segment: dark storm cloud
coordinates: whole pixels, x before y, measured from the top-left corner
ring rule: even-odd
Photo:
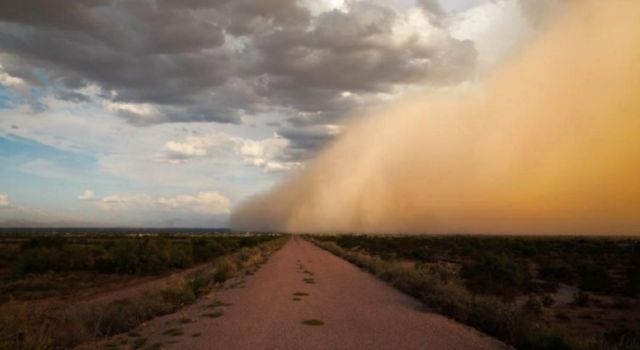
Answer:
[[[74,102],[87,102],[91,99],[89,97],[83,94],[72,91],[60,90],[55,90],[54,93],[55,97],[62,100]]]
[[[152,106],[152,113],[141,117],[134,109],[117,109],[118,114],[137,125],[179,121],[214,121],[226,123],[241,123],[243,116],[267,111],[283,113],[290,126],[306,128],[335,122],[341,116],[360,105],[362,96],[390,92],[397,86],[416,83],[426,78],[434,84],[454,83],[466,78],[476,58],[473,45],[451,38],[440,24],[444,14],[435,0],[418,0],[429,21],[440,34],[433,42],[421,40],[418,32],[403,40],[397,40],[395,29],[402,21],[401,15],[389,7],[365,2],[347,2],[347,11],[333,10],[315,16],[297,0],[129,0],[79,0],[73,1],[11,0],[0,3],[0,63],[8,74],[25,79],[30,85],[49,88],[61,99],[80,102],[87,98],[77,90],[90,85],[100,88],[100,96],[116,103],[142,103]],[[302,136],[289,131],[284,134],[301,153],[323,144],[310,135],[306,145]]]
[[[63,2],[23,0],[3,4],[0,11],[0,51],[14,58],[5,68],[7,72],[38,85],[42,77],[35,72],[44,69],[50,88],[62,90],[78,89],[89,84],[95,84],[103,90],[103,94],[116,102],[158,104],[160,111],[182,109],[179,113],[162,113],[150,122],[172,121],[175,114],[181,120],[209,120],[225,122],[239,122],[238,117],[233,109],[212,108],[201,104],[211,90],[224,85],[229,76],[230,52],[222,48],[225,38],[222,27],[190,7],[167,5],[169,2],[143,1],[85,1]],[[120,113],[136,123],[136,115]],[[71,96],[68,92],[55,95]]]
[[[430,43],[421,42],[417,37],[399,43],[394,36],[394,27],[399,20],[396,12],[388,8],[366,3],[350,3],[348,13],[336,10],[321,14],[316,18],[314,27],[309,30],[282,29],[254,36],[256,63],[252,68],[256,73],[265,72],[269,74],[260,88],[262,93],[268,95],[270,100],[297,110],[323,114],[331,116],[330,112],[343,113],[353,107],[353,101],[344,97],[341,92],[360,93],[387,92],[395,85],[418,82],[430,75],[432,83],[458,81],[466,76],[475,61],[474,46],[449,38],[444,45],[435,46]]]
[[[226,9],[232,16],[226,18],[225,22],[230,33],[234,35],[251,35],[259,31],[270,30],[274,27],[282,27],[297,28],[303,30],[307,27],[311,18],[309,10],[299,5],[296,0],[262,0],[258,1],[252,0],[230,1]]]
[[[289,127],[281,128],[277,131],[279,135],[289,140],[290,143],[282,160],[287,161],[294,161],[307,158],[313,154],[314,152],[322,147],[332,140],[338,134],[332,128],[320,125],[315,126],[295,127]]]

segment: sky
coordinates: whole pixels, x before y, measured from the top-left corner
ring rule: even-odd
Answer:
[[[13,0],[0,3],[0,225],[215,227],[226,226],[235,207],[304,168],[310,159],[342,132],[351,115],[417,91],[465,89],[531,39],[543,21],[541,15],[552,1],[498,0],[353,0],[236,0],[211,1],[133,0],[80,0],[61,3],[43,0]]]

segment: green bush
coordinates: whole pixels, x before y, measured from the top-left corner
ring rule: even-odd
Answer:
[[[611,277],[607,268],[599,264],[597,264],[591,261],[589,261],[580,265],[578,269],[579,273],[579,285],[581,289],[597,292],[606,292],[611,290],[613,286],[613,282]]]
[[[87,246],[67,245],[60,249],[59,259],[55,266],[56,271],[90,270],[94,269],[94,259],[91,251]]]
[[[640,268],[629,268],[627,274],[627,280],[624,286],[624,290],[623,291],[626,295],[634,297],[640,295]]]
[[[222,244],[215,240],[209,239],[199,238],[201,239],[193,239],[191,243],[192,247],[193,261],[203,262],[209,260],[212,258],[225,254],[227,250]]]
[[[465,278],[467,286],[471,289],[477,292],[503,295],[517,291],[523,286],[525,279],[525,268],[504,255],[486,254],[480,259],[479,263],[465,265],[461,272],[462,277]]]
[[[54,270],[57,263],[60,257],[60,252],[51,248],[41,247],[38,247],[29,249],[22,253],[18,262],[18,270],[23,273],[39,273]]]
[[[479,297],[474,299],[471,305],[471,312],[467,323],[490,335],[506,340],[512,343],[521,338],[532,326],[531,317],[515,305],[505,303],[493,297]]]
[[[60,248],[67,244],[67,239],[62,236],[38,236],[40,237],[35,237],[27,240],[21,244],[21,250],[27,250],[37,248]]]
[[[540,268],[539,273],[539,277],[546,280],[554,282],[570,282],[573,278],[574,273],[572,268],[568,264],[558,263],[543,263]]]
[[[191,245],[181,245],[175,244],[170,246],[169,255],[169,266],[176,268],[186,268],[194,264],[193,257],[193,250]]]

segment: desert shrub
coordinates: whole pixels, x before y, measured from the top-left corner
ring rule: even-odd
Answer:
[[[248,248],[244,247],[239,250],[236,254],[238,258],[238,268],[243,268],[246,266],[254,266],[260,262],[262,258],[261,254],[261,250],[257,248]]]
[[[457,278],[457,272],[460,270],[455,266],[447,266],[441,263],[422,263],[415,266],[420,270],[424,271],[425,274],[437,277],[439,279],[444,282]]]
[[[597,292],[606,292],[611,290],[613,282],[611,277],[607,268],[599,264],[597,264],[591,261],[589,261],[580,265],[578,269],[579,277],[579,285],[581,289]]]
[[[177,268],[186,268],[193,265],[193,249],[191,245],[181,245],[175,244],[170,246],[169,251],[169,266]]]
[[[425,284],[420,298],[425,304],[440,313],[446,315],[463,322],[467,321],[471,312],[473,299],[468,291],[462,285],[451,283],[440,285],[436,283],[432,284]]]
[[[51,247],[39,246],[27,249],[22,252],[17,262],[16,271],[20,273],[40,273],[50,271],[55,271],[92,270],[94,267],[94,262],[91,250],[86,247],[70,245],[65,245],[60,247]]]
[[[59,259],[55,265],[56,271],[90,270],[94,269],[94,259],[92,255],[92,251],[86,246],[66,245],[60,249]]]
[[[167,242],[144,239],[145,240],[122,241],[109,248],[111,257],[110,261],[112,262],[111,267],[115,273],[134,274],[152,274],[166,271],[169,267],[170,255]],[[109,263],[104,264],[108,267]]]
[[[523,350],[569,350],[573,348],[568,342],[566,338],[562,333],[548,329],[539,329],[537,330],[533,330],[524,336],[522,340],[519,342],[518,347]]]
[[[530,296],[527,300],[523,305],[522,307],[524,312],[529,315],[536,317],[540,316],[542,313],[542,309],[543,303],[534,296]]]
[[[573,280],[573,269],[567,264],[557,262],[555,263],[545,263],[540,266],[539,277],[546,280],[556,282],[563,282],[567,283]]]
[[[523,256],[530,257],[535,256],[538,252],[536,245],[535,247],[535,242],[527,241],[519,239],[513,239],[511,245],[511,249],[516,252]]]
[[[590,299],[589,294],[585,293],[585,292],[581,290],[576,292],[573,296],[573,300],[572,304],[576,306],[588,306],[590,301]]]
[[[546,294],[542,297],[542,304],[546,307],[550,307],[554,305],[555,301],[550,295]]]
[[[117,264],[114,256],[112,252],[105,250],[102,254],[95,258],[94,265],[94,271],[107,274],[110,273],[115,273],[117,270]]]
[[[522,337],[531,327],[530,317],[521,309],[514,304],[507,304],[493,297],[476,297],[471,305],[471,311],[467,323],[483,331],[488,334],[513,343]]]
[[[46,312],[54,325],[52,330],[53,340],[52,349],[67,349],[72,348],[81,343],[92,339],[97,335],[95,327],[90,327],[88,321],[91,319],[84,308],[81,312],[73,311],[69,311],[65,309],[60,310],[50,310]]]
[[[62,236],[38,236],[24,241],[21,245],[21,250],[27,250],[37,248],[60,248],[67,244],[67,239]]]
[[[18,262],[17,270],[22,273],[37,273],[51,271],[57,263],[60,257],[60,252],[50,248],[42,247],[37,247],[35,248],[30,248],[22,253]]]
[[[436,276],[428,275],[408,265],[381,261],[361,253],[348,252],[331,242],[318,243],[323,247],[370,271],[377,270],[378,276],[406,293],[417,296],[427,305],[436,311],[468,324],[473,325],[489,334],[506,339],[516,339],[529,326],[527,315],[519,308],[510,306],[494,298],[487,297],[475,298],[457,281],[444,282]],[[377,267],[371,267],[373,263]]]
[[[6,267],[10,267],[10,266],[18,257],[20,253],[20,248],[8,245],[4,245],[0,244],[0,270]]]
[[[175,306],[182,306],[188,304],[192,302],[196,299],[196,295],[193,290],[192,286],[184,281],[175,281],[169,285],[160,292],[163,299],[165,301],[170,305]]]
[[[418,247],[418,248],[411,250],[408,254],[408,258],[419,261],[430,261],[431,258],[432,260],[432,255],[430,251],[427,247]]]
[[[127,241],[119,242],[109,249],[111,257],[112,267],[114,273],[134,274],[138,271],[138,267],[140,263],[140,259],[136,247],[135,242]]]
[[[630,296],[634,297],[639,295],[640,293],[640,268],[639,270],[629,273],[627,277],[628,279],[626,283],[625,284],[623,292],[627,295]]]
[[[193,257],[194,261],[203,262],[222,255],[228,251],[221,243],[216,240],[208,239],[201,238],[192,240]]]
[[[465,278],[467,286],[474,291],[483,293],[500,294],[512,293],[518,290],[523,286],[525,278],[525,271],[524,267],[503,255],[487,254],[480,259],[479,263],[465,265],[461,272],[462,277]]]
[[[218,283],[223,282],[232,277],[236,274],[237,270],[236,264],[229,258],[223,257],[224,258],[217,259],[214,265],[215,272],[214,277],[214,281]]]
[[[102,310],[99,311],[99,316],[97,322],[96,329],[99,336],[108,336],[126,331],[138,325],[142,321],[145,319],[139,304],[131,300],[119,300],[110,303]]]
[[[167,242],[155,240],[145,240],[139,243],[138,248],[138,252],[140,259],[140,263],[137,269],[137,273],[157,273],[166,271],[169,267],[170,255]]]
[[[206,292],[210,287],[210,282],[212,279],[203,272],[197,273],[190,279],[188,281],[190,288],[196,297],[200,296]]]
[[[380,272],[379,277],[388,282],[392,285],[408,294],[416,297],[421,294],[425,280],[425,277],[417,270],[412,266],[408,266],[397,264],[392,264],[382,271]]]
[[[611,292],[614,287],[631,296],[640,294],[640,242],[632,239],[551,238],[443,236],[414,236],[325,235],[310,237],[313,242],[383,279],[408,294],[416,295],[432,309],[504,340],[520,349],[591,349],[596,350],[639,349],[637,339],[626,333],[607,338],[598,334],[577,338],[569,335],[560,330],[546,329],[541,318],[542,306],[550,307],[554,301],[550,295],[529,299],[522,303],[512,300],[508,302],[504,299],[523,292],[531,293],[553,292],[558,283],[578,284],[583,290]],[[427,268],[439,261],[463,264],[459,274]],[[625,276],[614,282],[607,269],[619,261],[625,262]],[[404,265],[395,263],[406,259],[415,261],[418,273],[413,273]],[[542,281],[530,280],[529,267],[539,265],[538,276]],[[588,304],[589,296],[584,292],[576,295],[577,304]],[[557,319],[571,321],[564,313],[554,313]],[[483,294],[475,296],[469,290]],[[501,298],[485,295],[492,294]]]
[[[636,257],[636,261],[633,261],[630,265],[626,270],[626,281],[623,287],[623,291],[625,295],[632,296],[636,296],[640,294],[640,258]]]
[[[53,324],[47,320],[44,314],[35,309],[24,304],[10,302],[0,306],[0,349],[15,350],[41,350],[50,349],[53,343]]]

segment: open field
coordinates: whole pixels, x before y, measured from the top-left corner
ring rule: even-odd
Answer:
[[[1,302],[10,299],[38,299],[49,296],[67,297],[71,296],[75,298],[81,293],[91,294],[96,287],[103,289],[111,283],[125,283],[131,280],[148,279],[171,272],[195,267],[225,254],[247,247],[252,247],[273,238],[273,236],[214,234],[199,231],[193,232],[130,230],[101,231],[101,230],[41,230],[22,232],[0,235],[0,277],[3,283],[0,287]]]
[[[276,235],[188,232],[86,232],[6,233],[0,240],[2,267],[0,315],[0,349],[214,349],[300,349],[391,349],[506,349],[510,345],[520,349],[639,349],[640,305],[638,298],[639,254],[640,241],[623,238],[573,238],[472,236],[421,236],[313,235],[292,238]]]
[[[369,271],[403,291],[420,299],[431,308],[521,348],[597,348],[637,349],[640,338],[640,304],[638,298],[640,283],[640,240],[620,238],[555,238],[459,236],[388,236],[341,235],[337,236],[313,236],[313,240],[322,247]]]
[[[59,233],[25,233],[5,235],[0,238],[2,262],[0,317],[0,349],[62,349],[128,330],[153,317],[173,312],[193,302],[216,286],[239,274],[253,273],[285,241],[277,235],[252,235],[192,233],[116,232],[98,233],[89,230],[85,232]]]

